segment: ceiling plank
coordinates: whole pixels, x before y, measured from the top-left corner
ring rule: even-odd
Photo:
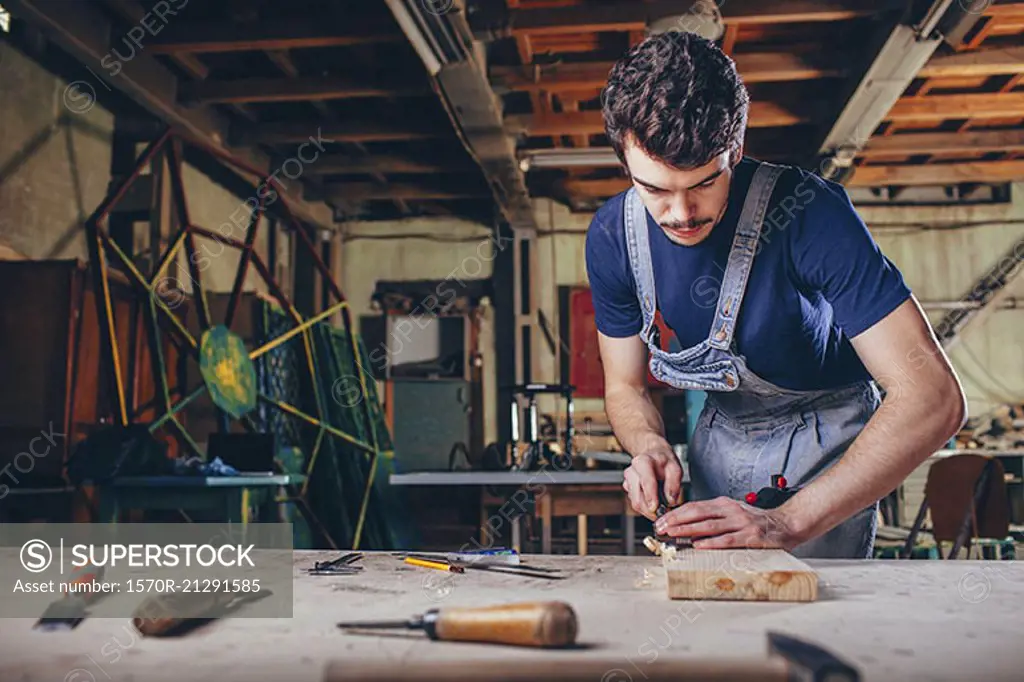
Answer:
[[[859,166],[846,184],[849,187],[858,187],[918,185],[947,185],[963,183],[1002,183],[1018,180],[1024,176],[1024,161],[1020,160],[1005,161],[975,162],[943,164],[890,166]],[[630,182],[625,178],[616,178],[583,180],[568,178],[558,184],[564,193],[577,198],[599,198],[610,197],[629,188]]]
[[[604,88],[614,62],[579,62],[574,63],[504,67],[492,67],[491,72],[491,83],[498,90],[533,92],[537,90],[559,91],[587,88]],[[846,70],[842,55],[825,58],[815,55],[805,55],[773,52],[740,53],[733,57],[740,75],[745,84],[768,82],[796,81],[845,76]]]
[[[1004,131],[974,131],[968,132],[910,133],[888,136],[876,136],[871,138],[859,155],[868,158],[882,156],[904,154],[929,154],[938,152],[949,153],[967,153],[997,151],[1024,151],[1024,131],[1016,130]]]
[[[306,122],[274,123],[256,125],[240,132],[240,136],[247,141],[263,144],[288,144],[306,141],[320,130],[325,142],[383,142],[448,138],[450,132],[437,127],[422,126],[416,129],[410,125],[402,126],[395,126],[377,122],[339,122],[310,121]]]
[[[428,161],[399,155],[376,155],[357,158],[332,156],[321,156],[315,164],[310,164],[304,172],[317,175],[346,174],[367,174],[371,175],[376,173],[407,174],[471,173],[475,168],[469,164],[456,161],[440,156]]]
[[[359,84],[349,78],[301,77],[297,78],[250,78],[224,81],[212,80],[183,84],[180,89],[179,99],[186,104],[236,103],[316,101],[387,97],[413,96],[430,94],[430,90],[425,85],[376,83],[372,84]]]
[[[989,48],[934,57],[923,66],[918,75],[927,78],[941,77],[986,76],[1016,74],[1024,71],[1024,47],[1008,47],[1006,48]]]
[[[136,25],[140,24],[145,20],[148,13],[137,0],[105,0],[105,4],[125,20]],[[190,54],[172,55],[172,60],[189,75],[200,80],[207,78],[209,71],[208,67],[198,58]]]
[[[328,200],[337,201],[366,201],[381,200],[392,201],[398,199],[409,201],[424,200],[489,199],[492,194],[485,188],[462,187],[454,183],[449,188],[441,188],[424,186],[414,183],[391,183],[387,185],[381,185],[374,183],[326,183],[325,194]]]
[[[511,115],[506,117],[506,128],[510,134],[524,134],[531,137],[562,135],[601,134],[605,132],[603,117],[600,111],[551,113],[540,115]],[[750,104],[748,128],[782,127],[811,122],[813,118],[813,112],[797,113],[777,103],[762,101],[755,101]]]
[[[558,184],[563,193],[574,198],[587,199],[611,197],[629,188],[631,184],[627,178],[615,178],[582,180],[578,179],[568,178]]]
[[[536,35],[582,33],[613,31],[643,31],[652,20],[684,13],[686,5],[676,0],[661,0],[644,4],[633,0],[621,0],[617,2],[596,5],[592,4],[531,9],[522,8],[509,10],[495,28],[493,18],[488,18],[485,13],[474,13],[470,22],[479,39],[485,39],[514,35]],[[898,0],[779,0],[769,3],[758,0],[730,0],[719,5],[723,18],[728,23],[757,24],[772,24],[806,22],[831,22],[873,15],[904,5]]]
[[[385,24],[361,27],[358,33],[340,33],[336,24],[312,19],[266,22],[248,25],[226,22],[172,22],[159,34],[146,44],[146,51],[155,54],[206,53],[333,47],[401,41],[405,38],[392,27]]]
[[[1009,161],[987,161],[940,164],[890,166],[865,166],[857,167],[846,185],[852,187],[862,186],[909,185],[949,185],[963,183],[1006,183],[1024,178],[1024,161],[1011,160]]]
[[[921,98],[903,98],[896,102],[883,119],[894,121],[931,121],[964,118],[984,118],[1007,117],[1024,115],[1024,93],[1011,92],[1002,93],[929,95]]]

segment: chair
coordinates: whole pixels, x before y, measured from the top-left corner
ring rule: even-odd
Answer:
[[[1009,503],[1002,464],[997,458],[973,454],[961,454],[937,460],[929,469],[925,486],[925,496],[903,549],[903,558],[911,557],[915,540],[927,514],[930,510],[933,535],[941,557],[941,542],[953,542],[952,548],[946,559],[954,559],[966,543],[969,557],[972,542],[976,539],[1005,540],[1009,533]]]

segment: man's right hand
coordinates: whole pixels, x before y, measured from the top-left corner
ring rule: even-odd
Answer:
[[[629,497],[631,505],[636,512],[653,521],[659,504],[658,487],[663,486],[664,495],[670,506],[678,506],[682,500],[682,468],[675,454],[671,450],[651,452],[634,456],[631,465],[625,470],[623,486]]]

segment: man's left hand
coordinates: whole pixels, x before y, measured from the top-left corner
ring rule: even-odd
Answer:
[[[690,502],[668,512],[656,521],[655,529],[658,534],[666,534],[673,537],[688,537],[694,540],[694,547],[698,549],[757,548],[780,548],[789,550],[801,542],[789,528],[778,509],[765,510],[728,497],[719,497],[711,500]]]

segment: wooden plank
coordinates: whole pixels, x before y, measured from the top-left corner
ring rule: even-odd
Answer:
[[[614,62],[592,62],[560,63],[545,65],[507,66],[494,66],[490,73],[492,85],[498,90],[525,91],[545,90],[555,92],[588,88],[603,88]],[[813,80],[818,78],[841,77],[847,73],[846,66],[833,56],[821,57],[817,56],[774,52],[759,52],[734,55],[738,71],[745,83]]]
[[[942,164],[888,166],[863,166],[856,168],[853,175],[846,185],[851,187],[864,186],[907,185],[946,185],[964,183],[1001,183],[1017,181],[1024,179],[1024,161],[1018,160],[986,161]]]
[[[208,80],[200,82],[183,84],[180,89],[179,98],[185,104],[314,101],[384,97],[411,96],[429,94],[431,90],[424,84],[358,83],[349,78],[302,77],[298,78],[251,78],[231,80]]]
[[[307,165],[304,173],[316,175],[341,174],[429,174],[471,172],[475,169],[469,163],[441,156],[435,157],[431,160],[423,160],[394,154],[396,155],[376,155],[360,157],[320,156],[315,163]]]
[[[430,129],[422,125],[417,128],[412,125],[399,127],[383,123],[359,121],[353,122],[325,123],[321,120],[295,123],[261,124],[241,133],[242,138],[255,143],[266,144],[288,144],[308,141],[311,135],[316,136],[318,129],[326,142],[367,142],[436,139],[447,138],[450,132],[442,129]]]
[[[976,76],[985,76],[1015,74],[1024,71],[1024,47],[1007,47],[1003,48],[989,48],[934,57],[919,71],[918,76],[926,78],[941,77]]]
[[[508,26],[512,34],[538,35],[619,31],[643,31],[651,20],[685,13],[686,5],[682,5],[676,0],[664,0],[648,3],[625,0],[619,2],[597,5],[593,4],[532,9],[521,8],[508,11]],[[767,4],[760,0],[731,0],[720,4],[723,19],[728,23],[757,24],[784,24],[802,22],[832,22],[873,15],[901,6],[897,0],[781,0]],[[473,26],[486,33],[486,18],[480,18],[481,24]]]
[[[439,200],[487,198],[491,194],[484,188],[465,187],[453,182],[452,187],[447,189],[420,185],[413,183],[392,183],[385,185],[373,183],[327,183],[323,189],[328,200],[359,201],[382,200],[392,201],[396,199],[411,200]]]
[[[810,566],[783,550],[764,549],[712,550],[686,549],[662,557],[666,575],[667,592],[670,599],[811,602],[818,598],[818,576]]]
[[[587,180],[567,179],[561,182],[560,186],[563,193],[569,196],[584,198],[597,198],[610,197],[624,191],[630,187],[630,181],[625,178],[607,178],[609,179]]]
[[[1024,151],[1024,130],[1005,130],[1003,131],[976,131],[960,133],[951,132],[929,133],[909,133],[885,137],[877,136],[870,139],[859,155],[868,158],[886,155],[901,154],[928,154],[938,152],[966,153],[996,151]]]
[[[561,135],[596,134],[604,134],[605,130],[601,111],[584,111],[506,116],[506,129],[511,134],[523,134],[533,137]],[[748,128],[781,127],[811,122],[814,118],[810,112],[799,113],[775,102],[758,101],[750,103]]]
[[[366,44],[402,42],[404,37],[385,22],[362,26],[359,31],[343,33],[337,24],[313,19],[290,21],[269,21],[246,25],[226,22],[192,22],[178,21],[170,22],[165,30],[145,45],[146,52],[153,54],[208,53],[347,46]]]
[[[904,98],[899,100],[885,116],[885,120],[894,121],[930,121],[963,118],[990,118],[1006,116],[1024,115],[1024,93],[1011,92],[1005,93],[934,95],[918,98]]]
[[[139,4],[138,0],[105,0],[105,4],[117,13],[124,19],[135,24],[140,24],[145,20],[154,22],[154,16]],[[173,61],[187,73],[197,79],[204,79],[209,75],[209,70],[201,60],[191,54],[180,54],[172,57]]]

